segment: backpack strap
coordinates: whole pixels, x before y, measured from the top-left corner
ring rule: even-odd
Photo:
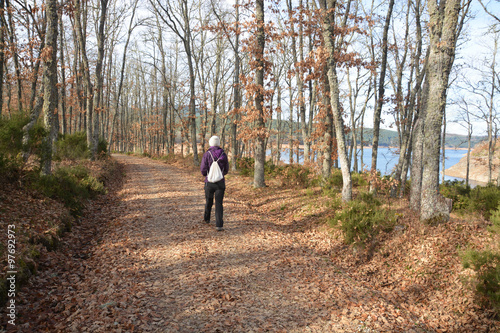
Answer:
[[[220,159],[220,155],[217,161],[215,160],[211,152],[208,150],[208,151],[210,154],[214,162],[216,162]]]

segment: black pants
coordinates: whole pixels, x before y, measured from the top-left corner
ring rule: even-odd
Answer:
[[[215,213],[216,227],[223,227],[223,200],[225,189],[225,184],[224,180],[214,183],[205,182],[205,191],[206,203],[205,207],[204,218],[205,222],[209,222],[214,199],[215,195]]]

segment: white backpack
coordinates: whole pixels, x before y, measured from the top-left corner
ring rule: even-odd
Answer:
[[[217,162],[210,151],[208,151],[210,154],[213,160],[213,162],[210,167],[207,177],[208,182],[213,183],[215,183],[223,179],[223,175],[218,163]]]

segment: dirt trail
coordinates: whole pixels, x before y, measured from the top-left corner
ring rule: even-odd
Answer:
[[[42,303],[29,305],[24,311],[36,311],[44,304],[51,304],[45,321],[52,324],[54,330],[65,332],[256,332],[264,331],[303,332],[376,332],[365,327],[380,327],[380,331],[422,332],[425,327],[409,312],[398,307],[396,298],[377,291],[361,281],[354,280],[333,265],[328,257],[332,251],[328,234],[316,231],[292,229],[287,223],[281,224],[264,220],[232,195],[229,181],[225,201],[225,231],[217,233],[213,220],[209,226],[202,222],[204,200],[202,183],[195,176],[161,162],[132,156],[116,155],[116,159],[125,165],[126,180],[120,194],[119,213],[100,241],[92,250],[88,259],[78,261],[79,264],[65,263],[67,270],[64,274],[53,272],[44,273],[34,279],[30,288],[38,288],[52,276],[57,285],[48,288],[54,291],[40,296]],[[27,323],[19,331],[37,331]],[[354,311],[363,320],[351,320]]]

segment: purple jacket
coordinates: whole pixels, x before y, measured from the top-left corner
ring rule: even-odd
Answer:
[[[207,183],[207,177],[210,167],[213,162],[212,157],[210,153],[214,156],[213,157],[218,163],[223,175],[227,174],[229,170],[229,165],[227,156],[222,148],[215,146],[209,148],[207,152],[205,152],[202,158],[200,169],[203,176],[205,176],[205,183]],[[221,181],[225,181],[224,177]]]

